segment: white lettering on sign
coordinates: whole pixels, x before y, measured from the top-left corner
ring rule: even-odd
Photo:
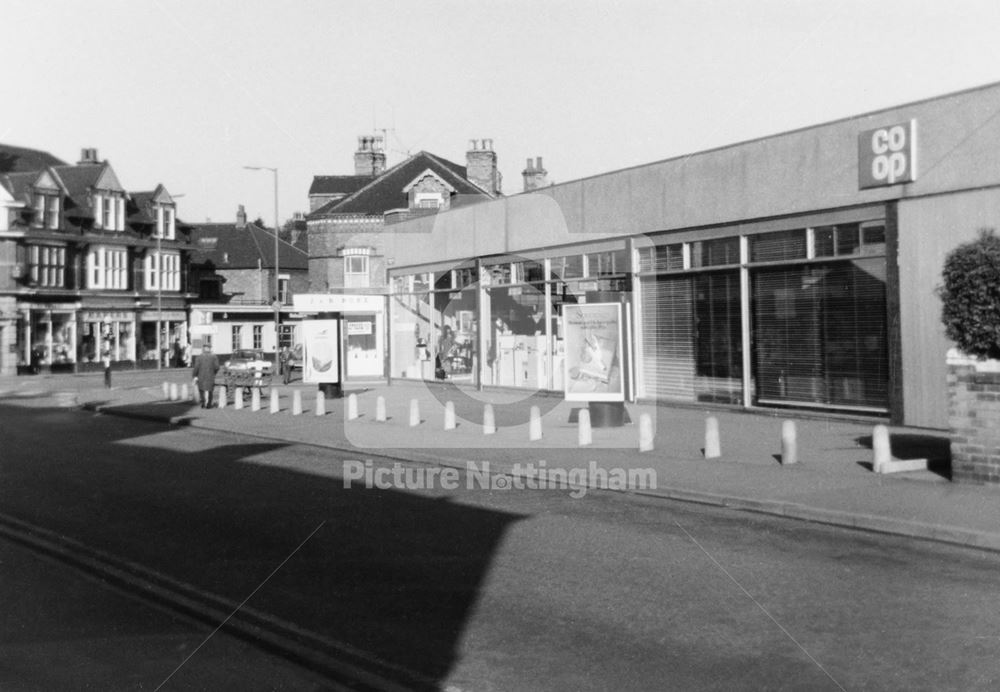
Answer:
[[[916,177],[916,150],[915,143],[916,121],[912,121],[887,126],[864,132],[859,136],[859,186],[861,189],[913,181]]]

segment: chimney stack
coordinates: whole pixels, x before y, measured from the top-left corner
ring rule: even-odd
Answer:
[[[542,157],[538,156],[536,160],[528,158],[525,170],[522,171],[524,192],[529,192],[543,187],[548,186],[547,173],[542,164]]]
[[[386,168],[386,155],[384,149],[384,140],[383,136],[358,136],[358,150],[354,153],[355,167],[355,175],[375,177],[382,174]]]
[[[501,195],[502,179],[497,167],[497,156],[493,148],[493,139],[478,140],[474,139],[470,141],[466,157],[467,167],[467,178],[493,196]]]
[[[99,164],[98,155],[98,150],[95,148],[83,148],[81,151],[81,157],[77,165],[84,165]]]
[[[244,205],[240,204],[238,208],[237,214],[236,227],[238,229],[245,229],[247,225],[247,217]]]

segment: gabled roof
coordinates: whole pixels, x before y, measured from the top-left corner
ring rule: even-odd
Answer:
[[[15,173],[37,171],[52,166],[58,166],[67,165],[62,161],[46,152],[29,148],[0,144],[0,173]]]
[[[332,176],[314,176],[312,184],[309,190],[309,195],[317,195],[352,194],[368,183],[372,181],[374,177],[369,175],[334,175]]]
[[[192,233],[192,241],[198,249],[192,255],[192,263],[199,264],[210,262],[219,270],[257,268],[259,260],[260,266],[271,269],[274,265],[274,235],[270,230],[261,228],[252,222],[241,228],[232,223],[207,223],[196,226]],[[308,270],[308,253],[284,241],[279,239],[279,271]]]
[[[429,171],[454,188],[456,194],[480,196],[487,199],[492,198],[484,190],[468,180],[466,168],[422,150],[386,171],[346,198],[329,202],[307,216],[312,219],[330,214],[381,215],[388,211],[408,207],[408,196],[404,190],[415,179]]]

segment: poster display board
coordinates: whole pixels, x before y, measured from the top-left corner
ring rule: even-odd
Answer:
[[[622,307],[620,303],[592,303],[564,306],[562,318],[565,349],[564,368],[564,396],[567,401],[595,401],[599,402],[624,401],[624,384],[621,365],[622,339]]]
[[[339,353],[340,347],[339,322],[335,318],[327,320],[303,320],[302,325],[303,351],[303,382],[312,384],[337,383],[340,379]]]

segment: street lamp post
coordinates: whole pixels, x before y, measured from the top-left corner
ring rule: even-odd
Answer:
[[[244,166],[245,169],[270,171],[274,178],[274,304],[275,360],[275,372],[279,370],[280,318],[280,307],[279,262],[279,240],[278,233],[279,229],[278,184],[278,168],[255,166]]]

